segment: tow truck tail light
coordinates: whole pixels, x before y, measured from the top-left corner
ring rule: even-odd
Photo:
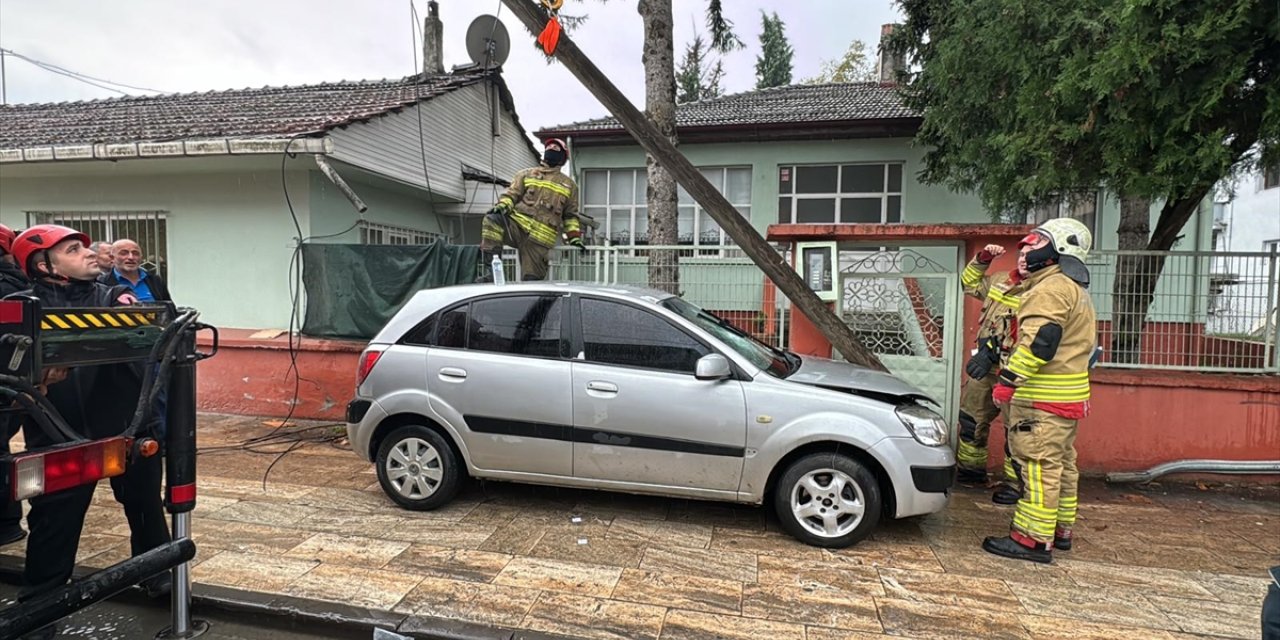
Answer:
[[[356,386],[359,387],[366,379],[384,352],[384,349],[368,349],[362,355],[357,373]]]
[[[125,470],[128,445],[127,438],[117,437],[40,452],[18,455],[13,458],[10,477],[14,479],[11,498],[17,501],[70,488],[123,474]]]

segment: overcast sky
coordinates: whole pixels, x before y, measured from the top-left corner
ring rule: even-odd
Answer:
[[[170,93],[406,76],[414,69],[409,0],[206,0],[198,3],[167,0],[0,0],[0,47],[90,76]],[[762,8],[779,13],[795,51],[794,82],[816,73],[822,60],[839,56],[853,39],[864,40],[874,52],[881,24],[900,20],[892,0],[802,0],[795,2],[724,0],[725,11],[746,47],[725,57],[727,93],[752,89]],[[479,15],[498,13],[514,43],[503,73],[513,92],[523,125],[529,130],[607,115],[605,109],[561,65],[549,65],[533,45],[533,38],[497,0],[440,0],[446,68],[469,62],[464,43],[467,25]],[[567,0],[563,13],[591,17],[571,36],[636,105],[643,106],[642,25],[635,0]],[[45,71],[10,56],[5,64],[8,103],[23,103],[94,99],[120,95]],[[673,0],[677,60],[696,27],[704,30],[706,0]],[[427,0],[416,0],[419,16],[426,16]]]

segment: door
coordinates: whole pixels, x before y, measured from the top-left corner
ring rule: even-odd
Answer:
[[[737,491],[743,466],[746,430],[744,389],[738,380],[700,381],[693,376],[698,358],[714,352],[710,347],[651,310],[622,302],[584,297],[579,300],[579,353],[572,365],[574,475],[578,477],[654,485]]]
[[[476,300],[442,313],[434,346],[427,355],[428,389],[434,410],[460,429],[473,464],[484,469],[568,476],[572,474],[570,367],[564,323],[568,298],[554,295],[507,295]]]
[[[958,382],[962,363],[963,300],[956,265],[961,256],[955,247],[933,246],[929,247],[898,247],[843,253],[840,279],[841,315],[891,373],[916,386],[939,402],[941,412],[951,425],[958,417]]]

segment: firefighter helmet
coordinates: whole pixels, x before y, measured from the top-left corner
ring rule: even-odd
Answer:
[[[568,146],[564,140],[559,138],[550,138],[543,141],[544,149],[543,160],[546,165],[553,167],[557,167],[566,163],[569,158],[569,150]]]
[[[8,226],[0,224],[0,255],[7,254],[12,252],[12,246],[16,236],[15,232]]]
[[[1082,262],[1086,260],[1092,244],[1092,235],[1087,226],[1074,218],[1062,217],[1049,220],[1037,227],[1036,231],[1047,237],[1059,255],[1072,257]]]
[[[86,248],[91,242],[89,236],[74,229],[65,226],[50,224],[41,224],[30,227],[17,236],[12,244],[12,252],[19,266],[30,277],[34,277],[38,274],[31,263],[31,259],[37,252],[51,249],[61,242],[70,239],[79,240]]]

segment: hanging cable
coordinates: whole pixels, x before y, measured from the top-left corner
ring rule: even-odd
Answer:
[[[0,49],[3,53],[25,61],[44,70],[76,80],[96,87],[126,95],[128,93],[115,87],[158,93],[169,93],[164,91],[121,83],[80,73],[26,56],[10,49]]]

